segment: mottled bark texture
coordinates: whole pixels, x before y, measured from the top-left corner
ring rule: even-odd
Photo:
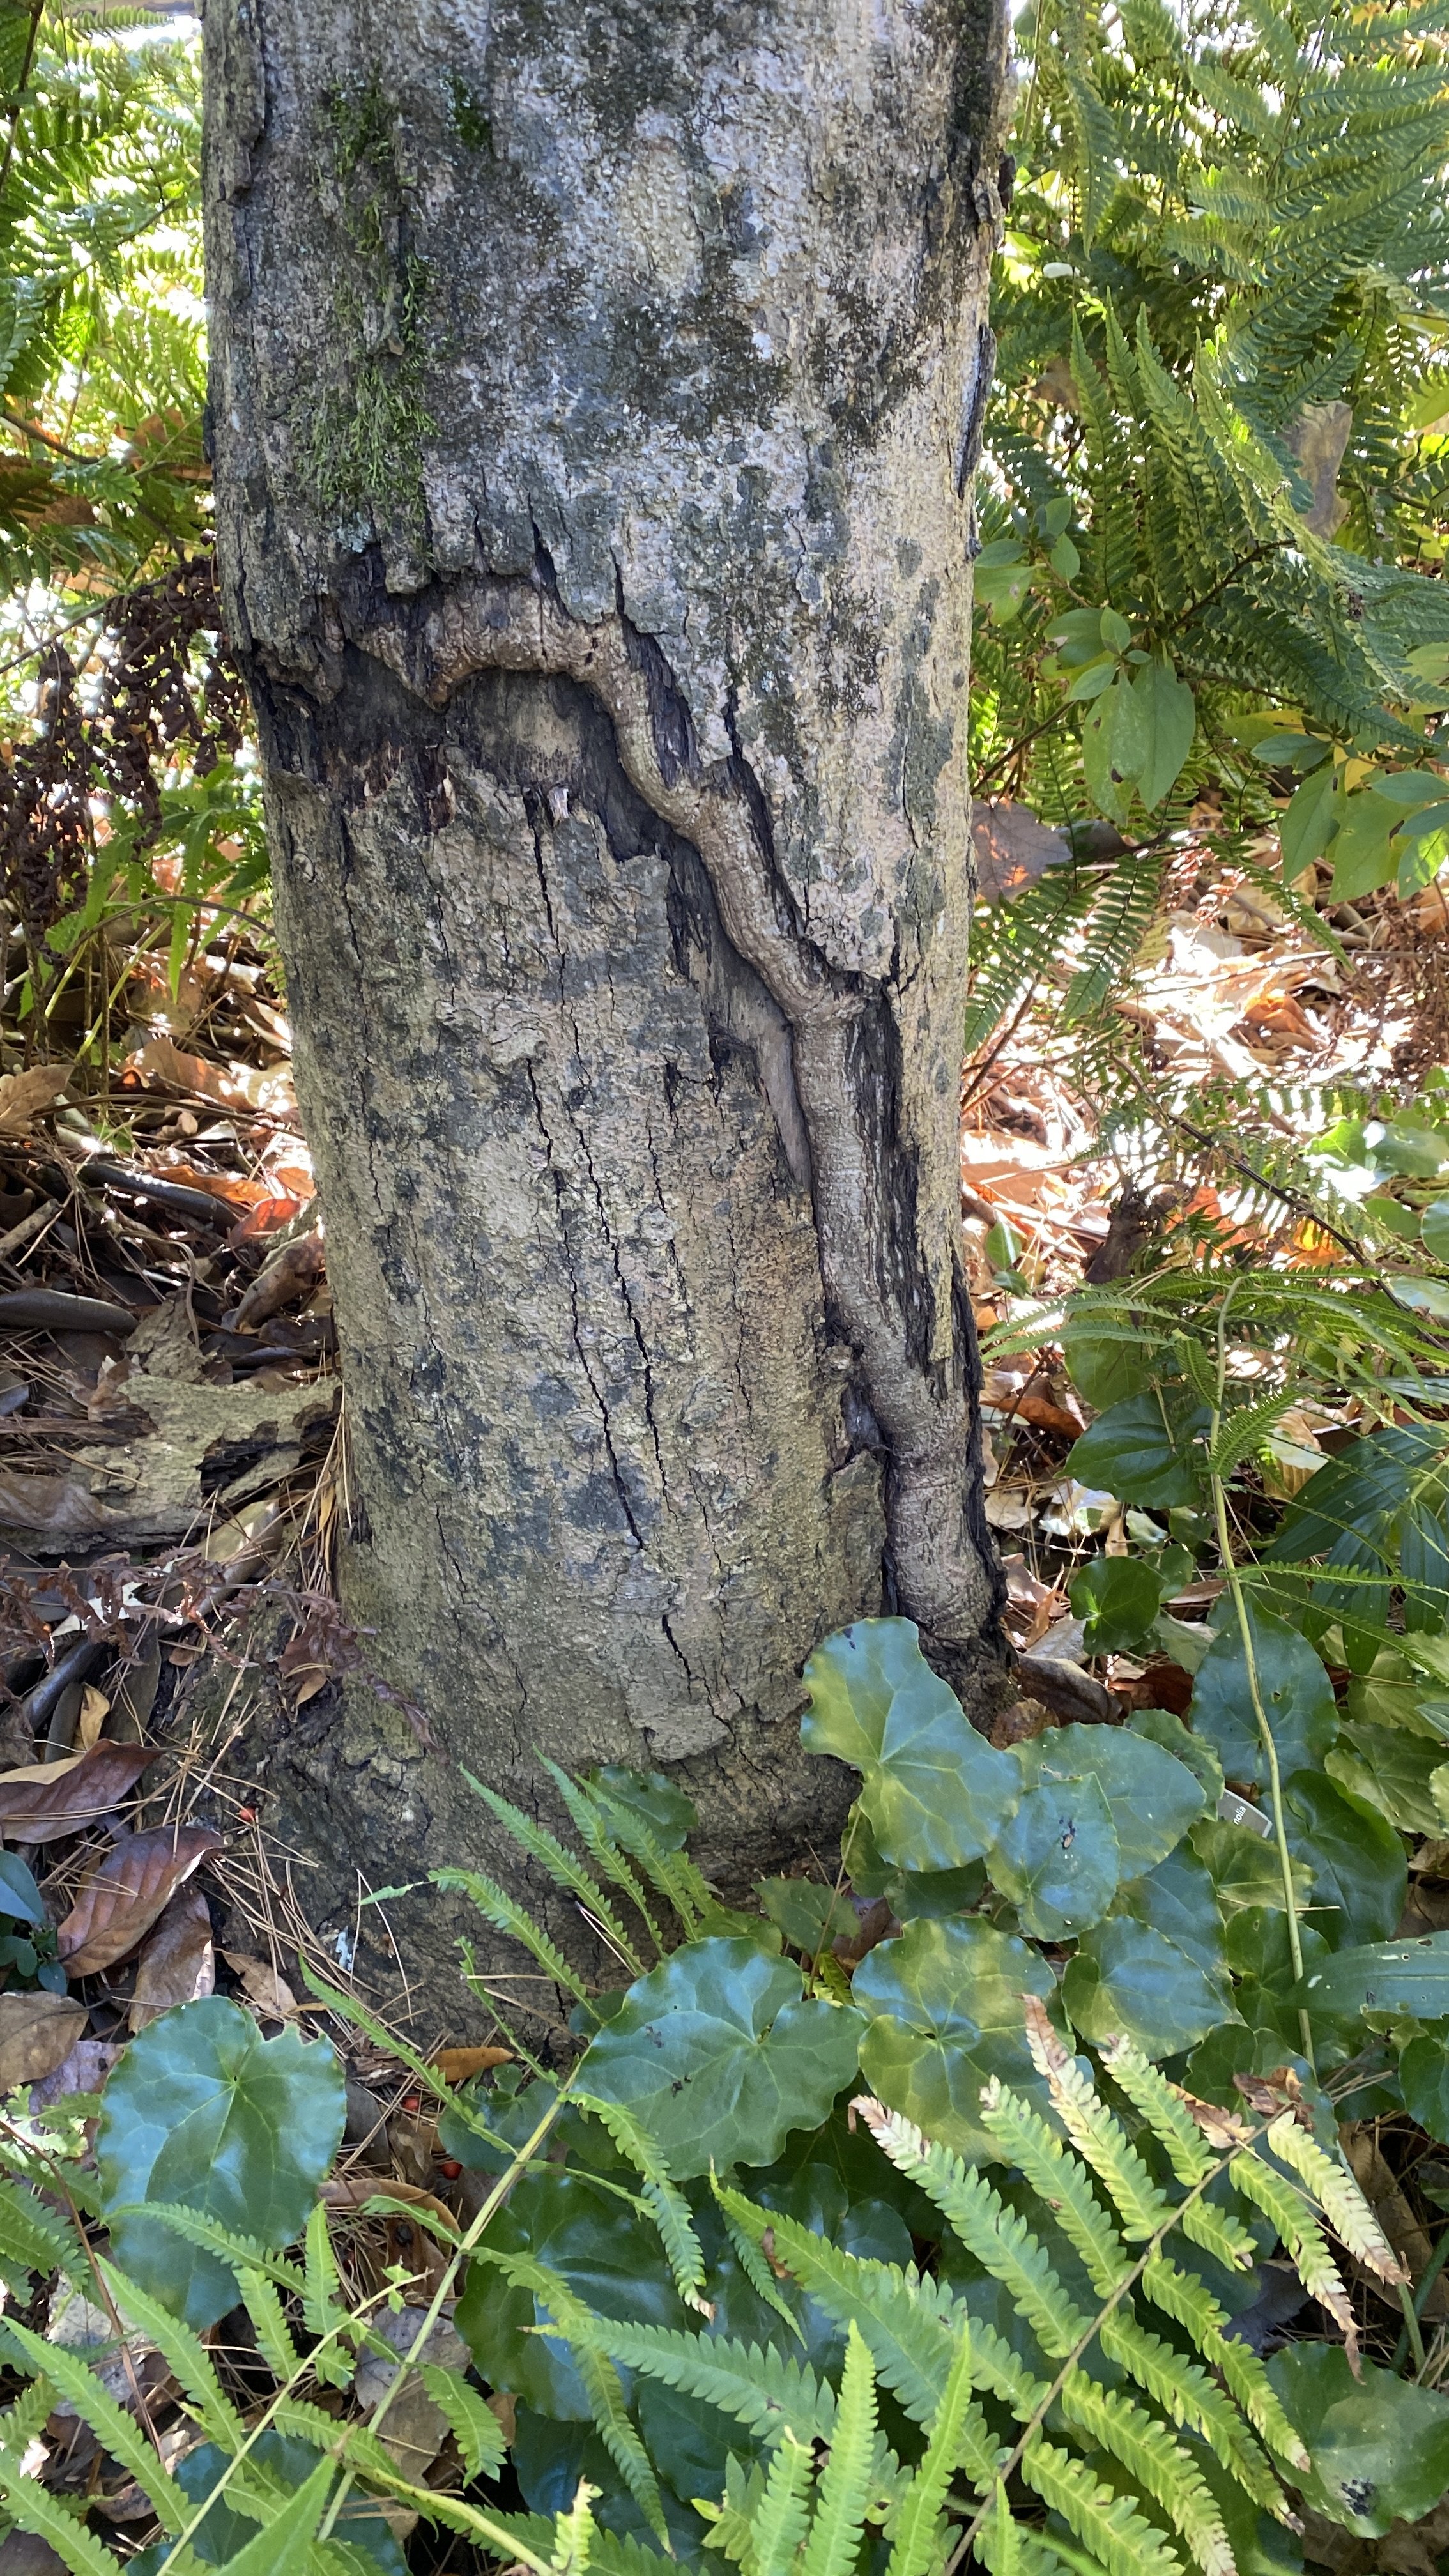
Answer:
[[[208,206],[217,517],[229,620],[258,704],[301,1094],[321,1173],[353,1443],[345,1599],[386,1670],[426,1707],[443,1755],[354,1705],[285,1755],[342,1847],[392,1877],[409,1846],[451,1860],[498,1842],[451,1784],[466,1764],[534,1805],[535,1755],[682,1765],[727,1875],[830,1834],[839,1786],[798,1753],[799,1666],[814,1642],[854,1615],[899,1607],[969,1676],[996,1582],[973,1449],[972,1336],[960,1263],[956,1118],[968,913],[969,484],[985,387],[1004,35],[996,0],[463,0],[208,0]]]

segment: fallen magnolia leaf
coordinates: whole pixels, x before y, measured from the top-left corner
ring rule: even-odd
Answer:
[[[325,1273],[326,1259],[324,1242],[320,1229],[314,1229],[284,1246],[244,1294],[231,1320],[234,1330],[248,1330],[271,1318],[286,1306],[309,1296]]]
[[[259,2018],[286,2020],[297,2014],[300,2008],[291,1987],[271,1966],[255,1956],[224,1951],[222,1955],[227,1965],[236,1976],[248,2001]]]
[[[451,2085],[458,2085],[481,2073],[501,2065],[514,2062],[511,2051],[497,2046],[441,2048],[434,2052],[431,2062],[445,2081]]]
[[[216,1975],[211,1920],[207,1902],[199,1888],[187,1887],[169,1901],[156,1923],[139,1962],[130,2014],[130,2029],[135,2034],[170,2008],[209,1996],[215,1991]]]
[[[134,1788],[141,1775],[157,1758],[154,1748],[118,1744],[103,1739],[74,1760],[0,1776],[0,1836],[18,1842],[45,1843],[115,1810]]]
[[[0,2095],[18,2086],[39,2083],[54,2072],[69,2055],[87,2022],[86,2007],[75,1998],[46,1991],[0,1993]]]
[[[40,1065],[0,1077],[0,1132],[9,1135],[24,1134],[38,1117],[53,1106],[65,1091],[71,1070],[70,1065]]]
[[[222,1848],[222,1837],[206,1828],[190,1827],[175,1831],[163,1828],[132,1835],[117,1843],[80,1890],[72,1910],[57,1930],[57,1950],[71,1977],[90,1975],[118,1963],[135,1949],[174,1894],[206,1857]]]

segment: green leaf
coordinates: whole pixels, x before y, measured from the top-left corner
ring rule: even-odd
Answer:
[[[564,2282],[594,2315],[680,2329],[688,2322],[654,2229],[595,2177],[568,2169],[530,2171],[515,2186],[506,2205],[490,2223],[484,2245],[503,2255],[529,2256]],[[590,2398],[567,2345],[556,2335],[534,2331],[552,2312],[536,2291],[501,2280],[498,2270],[481,2261],[470,2266],[454,2320],[483,2378],[555,2420],[590,2421]]]
[[[1154,1509],[1192,1504],[1198,1498],[1206,1463],[1196,1445],[1209,1426],[1209,1408],[1199,1403],[1170,1407],[1162,1395],[1154,1390],[1112,1405],[1074,1445],[1069,1453],[1062,1473],[1083,1485],[1111,1493],[1119,1500]]]
[[[1152,1868],[1171,1851],[1206,1804],[1203,1786],[1186,1764],[1156,1743],[1115,1727],[1076,1724],[1051,1730],[1017,1748],[1024,1780],[1030,1784],[1063,1783],[1090,1777],[1097,1779],[1108,1803],[1120,1856],[1120,1876],[1130,1878]]]
[[[850,1930],[855,1915],[848,1899],[829,1886],[805,1879],[775,1878],[757,1882],[755,1891],[769,1919],[776,1924],[789,1944],[812,1958],[833,1938]]]
[[[265,2041],[251,2015],[219,1996],[169,2011],[133,2040],[107,2083],[97,2141],[102,2210],[110,2219],[115,2261],[172,2312],[198,2328],[215,2322],[239,2297],[235,2275],[218,2257],[188,2244],[159,2222],[119,2212],[150,2199],[198,2210],[271,2250],[287,2245],[301,2232],[342,2136],[346,2089],[338,2059],[327,2041],[304,2042],[292,2027]]]
[[[1082,728],[1083,772],[1096,810],[1118,823],[1125,823],[1130,812],[1132,797],[1132,772],[1118,752],[1118,734],[1124,727],[1130,741],[1133,730],[1131,686],[1125,674],[1121,674],[1096,698]]]
[[[1397,869],[1398,853],[1390,838],[1397,818],[1394,811],[1377,797],[1362,789],[1351,792],[1344,802],[1342,820],[1332,848],[1333,868],[1332,898],[1335,903],[1351,901],[1388,882]]]
[[[1449,2020],[1449,1931],[1413,1939],[1373,1942],[1345,1949],[1321,1962],[1304,1977],[1304,1993],[1314,2007],[1321,2004],[1338,2013],[1374,2013],[1430,2021]]]
[[[1310,863],[1324,855],[1338,818],[1334,798],[1336,771],[1331,761],[1314,770],[1296,790],[1280,821],[1280,842],[1284,876],[1290,881],[1299,876]]]
[[[323,2459],[267,2525],[258,2531],[233,2557],[223,2562],[224,2576],[299,2576],[329,2498],[336,2472],[332,2461]]]
[[[1305,2342],[1290,2345],[1270,2362],[1269,2371],[1287,2413],[1310,2450],[1313,2469],[1301,2481],[1309,2505],[1363,2538],[1383,2536],[1395,2521],[1416,2522],[1435,2509],[1449,2484],[1449,2395],[1411,2384],[1367,2361],[1356,2381],[1342,2346]]]
[[[1322,1776],[1302,1770],[1288,1781],[1283,1795],[1289,1852],[1311,1870],[1313,1908],[1338,1907],[1343,1918],[1340,1937],[1354,1943],[1389,1939],[1403,1914],[1407,1875],[1404,1852],[1398,1836],[1381,1815]],[[1320,1916],[1318,1925],[1333,1938],[1333,1927]]]
[[[1189,1839],[1192,1850],[1205,1862],[1212,1876],[1220,1909],[1229,1920],[1236,1911],[1259,1906],[1284,1907],[1284,1891],[1281,1867],[1274,1839],[1262,1836],[1249,1826],[1206,1818],[1192,1829]],[[1307,1904],[1311,1890],[1310,1871],[1300,1863],[1293,1864],[1295,1894],[1300,1905]]]
[[[1224,1788],[1224,1775],[1216,1751],[1204,1738],[1194,1735],[1175,1714],[1163,1709],[1148,1708],[1134,1711],[1128,1722],[1127,1733],[1156,1742],[1190,1770],[1201,1785],[1208,1814],[1215,1810]]]
[[[1449,2043],[1441,2032],[1425,2032],[1411,2039],[1399,2057],[1398,2075],[1406,2111],[1411,2119],[1436,2140],[1449,2144]]]
[[[1024,1993],[1049,2001],[1056,1989],[1050,1966],[1027,1944],[982,1923],[921,1920],[910,1925],[900,1937],[877,1944],[855,1972],[852,1991],[869,2018],[860,2053],[861,2070],[876,2096],[968,2160],[993,2161],[997,2151],[980,2117],[980,2093],[991,2076],[1046,2106],[1049,2096],[1028,2052],[1022,2010]]]
[[[861,1620],[826,1641],[807,1661],[804,1676],[812,1704],[801,1724],[801,1738],[809,1752],[833,1755],[863,1774],[860,1801],[880,1855],[902,1869],[920,1872],[958,1869],[988,1852],[1020,1799],[1020,1769],[1010,1756],[992,1748],[970,1724],[955,1696],[920,1655],[916,1626],[902,1619]]]
[[[1196,711],[1193,693],[1165,659],[1156,658],[1140,667],[1119,711],[1112,740],[1112,767],[1134,781],[1146,810],[1154,811],[1174,785],[1190,754],[1196,730]]]
[[[1224,1924],[1209,1868],[1186,1844],[1180,1845],[1150,1871],[1119,1888],[1112,1913],[1130,1916],[1171,1940],[1213,1978],[1225,1972]]]
[[[1260,1697],[1277,1748],[1280,1777],[1320,1764],[1336,1734],[1337,1713],[1332,1686],[1317,1653],[1297,1631],[1269,1612],[1249,1607],[1248,1618]],[[1235,1618],[1222,1628],[1197,1671],[1189,1714],[1193,1732],[1214,1746],[1227,1779],[1235,1784],[1264,1786],[1269,1767],[1254,1709],[1243,1639]]]
[[[1119,1878],[1118,1843],[1109,1804],[1097,1780],[1088,1773],[1063,1780],[1051,1779],[1028,1791],[1004,1828],[988,1865],[995,1883],[1018,1907],[1023,1929],[1038,1940],[1057,1940],[1099,1921],[1109,1906]]]
[[[1437,1837],[1445,1830],[1430,1782],[1445,1760],[1445,1747],[1440,1740],[1409,1733],[1403,1728],[1351,1721],[1341,1724],[1338,1741],[1325,1758],[1326,1774],[1343,1788],[1380,1811],[1398,1831]]]
[[[1073,1614],[1084,1622],[1083,1648],[1090,1655],[1134,1652],[1148,1638],[1161,1605],[1161,1583],[1153,1568],[1140,1558],[1102,1556],[1092,1558],[1072,1579],[1069,1598]]]
[[[861,2024],[856,2011],[806,1999],[798,1966],[739,1939],[706,1939],[686,1944],[629,1988],[623,2006],[589,2046],[582,2079],[588,2091],[630,2109],[655,2142],[679,2182],[738,2161],[771,2163],[791,2129],[818,2124],[854,2070]]]
[[[44,1902],[32,1873],[16,1855],[0,1849],[0,1914],[35,1925],[46,1921]]]
[[[1155,2061],[1188,2048],[1220,2025],[1237,2019],[1225,1976],[1211,1974],[1174,1941],[1147,1924],[1125,1917],[1112,1917],[1085,1936],[1063,1979],[1063,1999],[1075,2028],[1090,2041],[1121,2035],[1132,2040]]]
[[[1449,1264],[1449,1196],[1432,1202],[1423,1212],[1421,1223],[1421,1237],[1426,1250],[1435,1261]]]

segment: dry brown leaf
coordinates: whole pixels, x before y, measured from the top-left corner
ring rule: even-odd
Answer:
[[[73,1998],[42,1991],[31,1993],[0,1993],[0,2095],[18,2086],[41,2082],[63,2063],[88,2021],[85,2006]]]
[[[209,1854],[222,1848],[222,1837],[206,1829],[191,1827],[176,1832],[163,1828],[127,1837],[116,1845],[79,1891],[76,1903],[57,1931],[57,1949],[71,1977],[88,1975],[118,1963],[137,1946],[177,1889]]]
[[[59,1762],[25,1776],[19,1773],[0,1774],[0,1836],[18,1842],[43,1843],[72,1832],[117,1808],[133,1789],[141,1775],[157,1757],[154,1749],[102,1740],[72,1762]]]
[[[49,1109],[64,1092],[72,1067],[50,1064],[36,1066],[0,1077],[0,1133],[15,1135],[25,1133],[39,1116]]]
[[[51,1784],[75,1769],[84,1757],[83,1753],[78,1751],[48,1763],[32,1763],[0,1770],[0,1784],[7,1789],[34,1782],[45,1782]],[[26,1732],[28,1737],[31,1732],[27,1724]]]
[[[224,1067],[180,1049],[170,1037],[158,1036],[148,1041],[129,1060],[126,1070],[148,1085],[154,1084],[219,1102],[230,1109],[242,1106],[267,1109],[275,1115],[286,1116],[295,1112],[295,1096],[288,1067],[263,1070],[237,1061]]]
[[[170,2008],[211,1995],[215,1990],[216,1976],[211,1920],[206,1900],[199,1888],[187,1887],[171,1899],[156,1923],[138,1965],[129,2025],[134,2034]]]
[[[434,2052],[431,2062],[446,2082],[457,2086],[480,2073],[514,2061],[510,2050],[494,2046],[470,2047],[442,2048]]]
[[[270,1965],[253,1955],[223,1952],[223,1958],[236,1976],[248,2001],[260,2018],[289,2019],[299,2011],[297,2000],[289,1985]]]
[[[97,1687],[88,1684],[84,1687],[79,1718],[79,1740],[82,1751],[89,1751],[100,1741],[102,1728],[111,1706],[109,1698]]]

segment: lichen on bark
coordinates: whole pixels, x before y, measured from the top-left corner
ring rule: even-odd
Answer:
[[[852,1615],[900,1607],[966,1675],[993,1618],[996,1578],[976,1472],[971,1323],[960,1267],[956,1105],[970,889],[965,717],[969,640],[969,475],[983,389],[1004,28],[947,0],[454,0],[210,1],[208,185],[218,532],[231,619],[259,707],[301,1087],[322,1180],[348,1381],[357,1518],[343,1569],[349,1604],[425,1704],[445,1751],[370,1789],[365,1723],[312,1721],[293,1785],[321,1770],[344,1836],[378,1835],[453,1859],[480,1839],[455,1783],[462,1761],[535,1803],[537,1758],[666,1760],[699,1786],[719,1864],[738,1871],[830,1834],[841,1792],[804,1770],[789,1719],[809,1646]],[[316,140],[343,65],[362,64],[398,247],[427,280],[417,311],[420,498],[400,471],[342,505],[309,468],[308,404],[335,375],[337,214],[318,201]]]

